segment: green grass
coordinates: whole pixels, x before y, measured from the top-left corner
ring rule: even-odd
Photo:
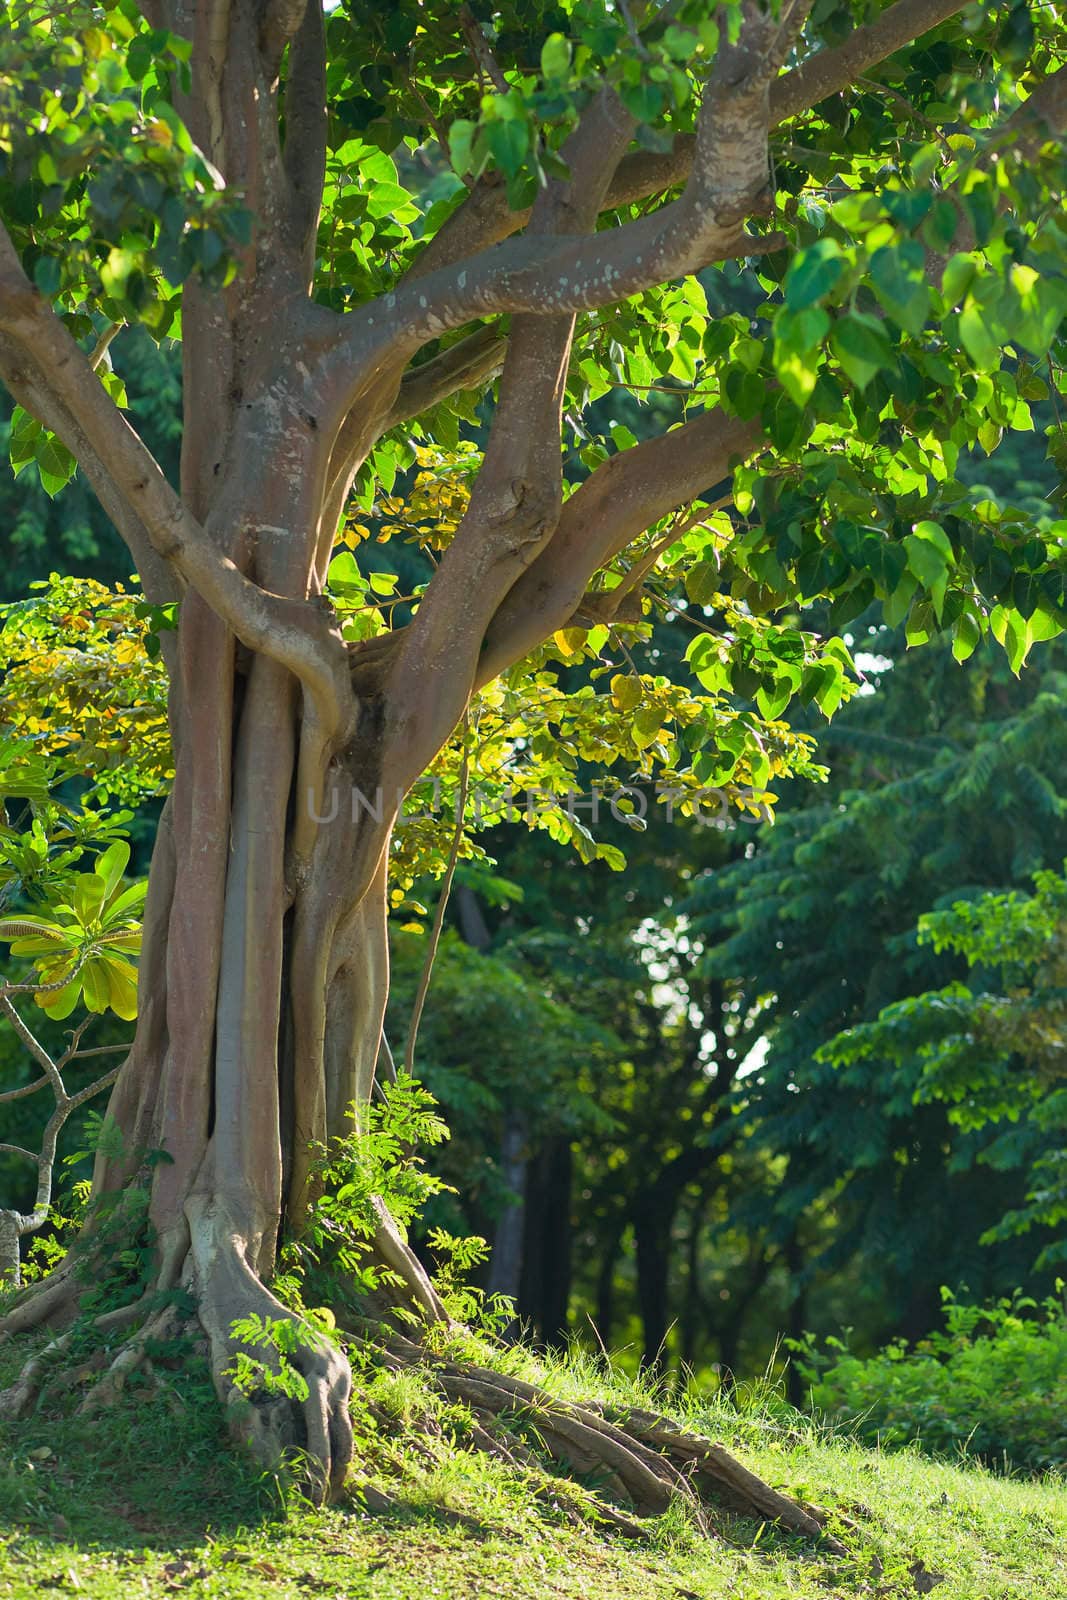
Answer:
[[[193,1358],[187,1371],[167,1370],[156,1394],[132,1385],[122,1406],[91,1419],[76,1415],[77,1395],[48,1396],[36,1416],[0,1427],[0,1597],[185,1595],[287,1600],[306,1595],[342,1600],[508,1600],[580,1597],[584,1600],[728,1600],[860,1600],[927,1593],[928,1573],[942,1574],[937,1600],[1067,1600],[1067,1489],[1061,1484],[1001,1479],[979,1468],[928,1461],[912,1450],[885,1455],[827,1435],[783,1407],[751,1400],[738,1411],[689,1400],[685,1412],[773,1484],[848,1517],[837,1529],[850,1555],[835,1558],[769,1529],[723,1516],[712,1539],[697,1536],[681,1514],[662,1519],[639,1544],[610,1537],[570,1514],[565,1482],[556,1502],[533,1496],[528,1481],[493,1461],[460,1449],[463,1412],[431,1399],[416,1377],[380,1372],[369,1380],[376,1403],[396,1419],[397,1433],[386,1445],[366,1435],[357,1464],[393,1500],[390,1510],[371,1515],[359,1499],[319,1512],[292,1491],[253,1471],[226,1445],[215,1401]],[[638,1397],[634,1387],[576,1360],[552,1363],[543,1378],[558,1393]],[[0,1385],[10,1381],[28,1346],[23,1341],[0,1349]],[[428,1417],[439,1430],[429,1460],[416,1450]],[[492,1358],[514,1372],[530,1368],[530,1357],[509,1352]]]

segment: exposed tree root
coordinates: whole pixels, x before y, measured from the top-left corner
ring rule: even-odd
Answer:
[[[69,1264],[65,1261],[47,1277],[20,1291],[18,1300],[0,1319],[0,1340],[44,1326],[59,1326],[75,1314],[82,1287],[74,1278]]]
[[[401,1334],[388,1334],[385,1347],[402,1365],[426,1367],[441,1392],[470,1406],[476,1420],[471,1436],[474,1445],[522,1469],[541,1468],[537,1456],[515,1432],[529,1427],[547,1455],[565,1469],[582,1475],[597,1473],[607,1491],[630,1506],[638,1519],[662,1514],[672,1503],[683,1503],[697,1526],[708,1532],[708,1505],[762,1521],[773,1521],[786,1530],[819,1542],[828,1553],[846,1555],[845,1546],[825,1530],[826,1512],[788,1497],[764,1482],[718,1443],[682,1428],[667,1418],[636,1408],[613,1408],[568,1402],[535,1385],[488,1368],[442,1360]],[[598,1519],[632,1535],[640,1524],[598,1498],[594,1503]]]
[[[0,1416],[19,1420],[29,1414],[35,1407],[43,1384],[70,1344],[71,1335],[67,1333],[56,1337],[26,1362],[14,1384],[0,1394]]]
[[[319,1501],[341,1491],[352,1456],[353,1442],[350,1412],[351,1370],[342,1350],[283,1304],[262,1283],[247,1261],[240,1234],[222,1203],[217,1201],[189,1210],[191,1226],[190,1276],[200,1321],[210,1345],[210,1362],[216,1390],[226,1410],[231,1433],[268,1467],[277,1467],[291,1452],[302,1451],[307,1459],[313,1497]],[[305,1398],[298,1399],[268,1386],[246,1393],[234,1380],[238,1355],[249,1354],[248,1343],[233,1331],[235,1325],[254,1317],[282,1334],[278,1342],[254,1353],[278,1374],[284,1364],[306,1390]]]
[[[78,1409],[80,1415],[91,1415],[119,1401],[130,1377],[140,1370],[151,1380],[154,1376],[148,1356],[148,1348],[151,1343],[171,1337],[179,1330],[180,1319],[175,1308],[169,1305],[147,1319],[143,1327],[118,1351],[101,1380],[91,1389]]]

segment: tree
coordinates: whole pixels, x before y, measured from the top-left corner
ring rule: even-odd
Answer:
[[[982,894],[920,918],[918,941],[963,956],[972,974],[970,985],[960,981],[885,1006],[876,1019],[841,1033],[824,1047],[825,1058],[837,1067],[869,1070],[872,1061],[905,1064],[917,1101],[945,1103],[951,1123],[970,1132],[991,1125],[1000,1132],[985,1155],[991,1167],[1023,1165],[1029,1182],[1024,1202],[997,1219],[982,1242],[1008,1241],[1037,1227],[1047,1238],[1036,1266],[1061,1267],[1066,1253],[1061,1228],[1067,1213],[1067,1176],[1064,1145],[1065,1106],[1063,1048],[1064,1002],[1064,911],[1067,887],[1063,873],[1045,869],[1034,874],[1034,893]]]
[[[284,1328],[303,1398],[258,1392],[233,1414],[265,1455],[296,1441],[336,1488],[351,1458],[348,1360],[268,1288],[282,1231],[300,1237],[317,1192],[313,1148],[346,1136],[371,1102],[386,998],[390,844],[402,798],[450,745],[455,773],[481,693],[552,640],[556,660],[594,658],[664,597],[693,615],[692,678],[618,672],[571,737],[649,772],[654,748],[683,792],[714,784],[741,804],[759,803],[776,771],[802,767],[804,750],[777,719],[796,693],[831,711],[846,691],[847,651],[798,630],[796,603],[831,594],[834,626],[877,596],[908,621],[913,640],[949,629],[962,655],[991,627],[1016,665],[1065,620],[1058,534],[995,510],[977,522],[953,466],[976,433],[991,450],[1005,427],[1025,428],[1067,297],[1057,210],[1063,73],[1054,69],[1058,13],[977,11],[942,0],[899,0],[852,29],[846,12],[805,5],[504,6],[490,13],[355,4],[325,16],[315,0],[126,1],[64,12],[12,6],[0,61],[0,373],[16,401],[12,457],[55,493],[78,464],[132,554],[148,604],[180,625],[163,631],[176,774],[151,861],[136,1038],[109,1105],[123,1141],[100,1151],[94,1182],[97,1199],[142,1181],[145,1151],[164,1152],[149,1174],[155,1269],[148,1297],[183,1286],[208,1337],[219,1394],[232,1398],[237,1325]],[[182,341],[184,417],[180,482],[173,486],[123,414],[107,356],[116,329],[133,322]],[[443,549],[412,496],[407,528],[387,504],[417,445],[432,466],[497,371],[500,384],[464,514]],[[368,564],[341,562],[336,607],[322,597],[339,528],[351,495],[398,542],[416,523],[433,571],[417,595],[375,606]],[[563,425],[616,382],[679,390],[679,424],[652,442],[581,440],[581,482],[563,478]],[[676,1471],[585,1412],[560,1421],[561,1454],[608,1455],[636,1503],[653,1510],[685,1488]],[[711,320],[691,273],[751,257],[768,297],[756,322],[733,310]],[[384,1208],[374,1242],[410,1311],[442,1320],[441,1300]],[[8,1332],[71,1316],[78,1276],[61,1268],[6,1315]],[[734,517],[715,508],[736,461],[733,480]],[[143,1352],[154,1312],[119,1361]],[[546,731],[562,739],[569,708]]]
[[[961,1011],[934,998],[925,1009],[920,992],[953,976],[941,951],[917,947],[913,930],[923,913],[968,895],[984,909],[982,891],[1027,881],[1036,866],[1060,862],[1067,845],[1059,786],[1064,754],[1063,687],[1058,641],[1016,682],[1001,659],[983,650],[962,673],[945,648],[890,662],[896,650],[883,631],[871,640],[872,654],[886,666],[877,694],[855,699],[832,727],[828,748],[839,756],[830,795],[792,809],[786,796],[774,827],[760,830],[752,859],[698,882],[686,909],[709,974],[729,974],[757,1018],[764,1045],[738,1089],[735,1120],[783,1161],[772,1186],[751,1191],[736,1210],[740,1224],[782,1238],[802,1227],[804,1263],[795,1288],[811,1283],[807,1317],[828,1332],[845,1322],[866,1339],[924,1336],[938,1317],[940,1285],[965,1283],[977,1293],[1004,1293],[1020,1285],[1023,1267],[1013,1244],[983,1250],[978,1241],[1023,1202],[1035,1142],[1048,1152],[1049,1130],[1014,1128],[1010,1138],[991,1139],[977,1117],[966,1120],[937,1104],[919,1043],[923,1016],[930,1038],[959,1028]],[[853,1263],[861,1265],[867,1303],[842,1298],[837,1284]],[[833,1068],[836,1037],[857,1042],[851,1071]],[[895,1031],[874,1021],[890,1001]],[[811,1226],[820,1207],[830,1210],[818,1237]]]

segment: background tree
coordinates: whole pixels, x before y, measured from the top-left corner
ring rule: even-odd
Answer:
[[[784,1161],[772,1187],[752,1191],[734,1212],[738,1223],[782,1240],[802,1228],[795,1292],[806,1295],[806,1321],[830,1333],[846,1323],[874,1342],[893,1336],[922,1337],[938,1320],[941,1283],[964,1284],[975,1294],[1007,1293],[1022,1281],[1018,1246],[983,1247],[979,1241],[1023,1202],[1037,1148],[1017,1129],[1009,1140],[962,1121],[920,1089],[924,1070],[918,1049],[865,1050],[848,1073],[834,1070],[825,1047],[837,1036],[862,1038],[889,1000],[906,1012],[914,995],[953,976],[951,963],[928,943],[917,945],[914,927],[923,913],[959,898],[1027,882],[1038,865],[1060,862],[1067,846],[1059,785],[1064,752],[1063,679],[1056,645],[1016,682],[1002,661],[977,655],[962,673],[945,650],[895,661],[893,641],[877,635],[871,642],[885,664],[877,694],[853,700],[826,742],[835,764],[831,792],[804,806],[785,806],[774,828],[762,830],[752,859],[698,883],[686,907],[709,974],[729,973],[759,1017],[761,1042],[734,1097],[734,1108],[749,1134]],[[840,1295],[858,1267],[862,1283]]]
[[[183,1285],[208,1336],[219,1392],[230,1397],[239,1323],[287,1327],[303,1398],[256,1395],[240,1424],[266,1453],[295,1439],[336,1486],[351,1456],[348,1360],[269,1291],[281,1228],[300,1236],[316,1193],[311,1147],[345,1135],[371,1097],[385,1008],[389,844],[402,798],[438,758],[460,764],[483,714],[513,715],[490,686],[552,638],[558,657],[604,657],[611,692],[580,721],[557,700],[544,729],[691,789],[713,782],[741,804],[758,804],[778,771],[803,768],[807,752],[777,720],[796,693],[831,711],[844,696],[847,651],[798,630],[796,603],[834,594],[834,627],[880,597],[917,642],[944,627],[964,655],[991,628],[1014,664],[1062,625],[1059,537],[1018,515],[978,518],[953,468],[974,432],[1032,425],[1026,397],[1063,317],[1056,10],[1002,17],[933,0],[900,0],[853,29],[846,13],[787,6],[504,8],[485,18],[403,4],[389,12],[231,0],[223,6],[146,1],[143,16],[104,6],[64,15],[12,8],[0,59],[0,372],[15,399],[12,456],[55,492],[78,464],[133,555],[150,606],[181,607],[177,636],[164,637],[176,776],[152,857],[137,1037],[110,1101],[123,1142],[100,1153],[97,1200],[139,1181],[146,1149],[166,1153],[150,1175],[155,1270],[132,1357],[152,1334],[155,1294]],[[372,511],[419,439],[457,437],[457,394],[501,371],[490,431],[460,522],[412,599],[353,605],[354,569],[342,566],[336,610],[321,598],[348,497]],[[177,330],[180,308],[184,401],[180,481],[175,487],[122,413],[105,358],[114,327],[139,321],[159,338]],[[617,381],[639,386],[666,377],[680,390],[681,424],[654,441],[583,445],[589,475],[565,493],[562,423]],[[610,628],[642,615],[641,588],[655,571],[698,620],[690,680],[612,671]],[[749,256],[768,295],[758,315],[716,314],[686,275]],[[602,1440],[642,1509],[663,1506],[682,1484],[586,1416],[568,1424]],[[374,1239],[410,1308],[440,1319],[441,1300],[384,1209]],[[385,150],[445,156],[459,179],[425,212]],[[8,1331],[71,1315],[78,1277],[62,1268],[7,1315]],[[713,511],[734,461],[760,459],[733,477],[734,517]],[[731,693],[755,695],[759,714],[736,708]],[[382,533],[405,536],[386,505]],[[789,123],[772,168],[769,139]]]

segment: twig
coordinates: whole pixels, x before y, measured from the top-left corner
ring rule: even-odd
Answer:
[[[125,325],[121,321],[108,326],[100,335],[95,346],[89,357],[90,366],[95,370],[99,368],[110,345]]]
[[[635,53],[639,58],[647,61],[649,57],[649,51],[642,40],[638,29],[626,0],[616,0],[617,7],[624,21],[631,40]]]
[[[479,23],[468,5],[464,4],[458,9],[457,18],[480,72],[489,78],[500,94],[510,93],[510,86]]]
[[[444,918],[462,842],[466,801],[468,792],[470,763],[469,746],[470,719],[468,710],[464,717],[464,739],[456,813],[456,824],[449,856],[435,913],[429,944],[411,1017],[405,1051],[404,1070],[410,1076],[413,1072],[415,1045],[443,926]]]
[[[51,1203],[52,1182],[59,1135],[70,1116],[82,1105],[114,1082],[120,1070],[118,1066],[73,1094],[68,1093],[60,1070],[73,1060],[129,1047],[123,1046],[105,1046],[82,1052],[77,1047],[92,1019],[87,1017],[73,1030],[68,1048],[57,1062],[37,1039],[12,1002],[10,995],[21,991],[22,985],[5,985],[0,990],[0,1012],[7,1017],[17,1035],[44,1071],[44,1076],[33,1083],[0,1095],[0,1101],[13,1100],[32,1093],[50,1083],[56,1104],[46,1124],[39,1153],[1,1142],[0,1152],[20,1156],[36,1164],[38,1174],[37,1193],[32,1212],[24,1213],[8,1207],[0,1208],[0,1280],[6,1279],[18,1286],[20,1279],[20,1238],[41,1228],[46,1221]]]

